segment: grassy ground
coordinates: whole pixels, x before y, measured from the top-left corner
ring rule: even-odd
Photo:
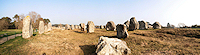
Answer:
[[[11,35],[15,35],[15,31],[16,33],[17,34],[22,33],[22,30],[20,29],[10,29],[6,30],[0,31],[0,35],[3,35],[5,32],[9,37]],[[8,36],[4,36],[2,37],[0,37],[0,39],[4,37],[6,37]]]
[[[22,36],[18,36],[20,37],[16,37],[15,39],[12,39],[0,45],[0,55],[15,55],[15,53],[21,52],[21,50],[20,52],[18,48],[21,46],[25,45],[28,41],[28,40],[22,38]]]
[[[9,41],[4,44],[0,45],[0,50],[2,55],[6,54],[17,55],[25,55],[34,54],[39,55],[43,54],[52,55],[56,54],[59,55],[95,55],[96,47],[98,40],[100,36],[115,37],[116,37],[117,32],[115,31],[107,31],[104,29],[97,29],[96,28],[95,33],[87,33],[86,31],[74,30],[53,30],[44,34],[39,35],[38,33],[34,33],[34,37],[33,35],[32,37],[27,39],[23,39],[20,37],[16,38],[13,40]],[[195,37],[198,37],[200,30],[198,29],[155,29],[157,30],[152,29],[150,30],[144,30],[128,31],[129,35],[129,37],[124,39],[120,39],[126,41],[127,44],[130,49],[131,49],[132,55],[143,55],[155,54],[160,55],[167,54],[171,55],[182,54],[191,54],[195,55],[196,54],[200,54],[200,39]],[[192,34],[194,36],[189,36]]]

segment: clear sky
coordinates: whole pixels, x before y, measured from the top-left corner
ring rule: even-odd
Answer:
[[[161,25],[166,26],[168,22],[177,26],[179,22],[180,23],[184,23],[189,26],[192,25],[196,24],[200,25],[200,0],[0,0],[0,16],[1,18],[7,16],[11,18],[16,14],[27,14],[32,11],[34,11],[38,13],[44,18],[49,18],[53,24],[60,24],[58,23],[67,24],[72,24],[76,25],[82,23],[88,24],[86,23],[89,21],[93,21],[95,25],[104,25],[109,21],[114,21],[115,24],[121,24],[125,22],[126,20],[130,20],[131,17],[136,17],[137,22],[142,20],[150,22],[152,24],[156,21],[160,22]]]

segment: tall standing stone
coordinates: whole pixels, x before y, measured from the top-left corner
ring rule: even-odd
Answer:
[[[126,25],[127,29],[129,29],[129,27],[130,21],[127,20],[124,24]]]
[[[87,26],[87,33],[91,33],[94,32],[95,28],[95,26],[93,22],[92,21],[88,21]]]
[[[161,26],[159,22],[155,22],[153,25],[153,28],[156,29],[161,29]]]
[[[114,22],[112,21],[108,21],[110,22],[107,22],[106,26],[106,30],[109,31],[115,31],[116,30],[116,26]]]
[[[40,21],[39,26],[39,34],[43,34],[44,32],[44,22],[42,21]]]
[[[103,29],[105,27],[102,25],[100,25],[100,29]]]
[[[148,29],[148,24],[144,21],[139,21],[139,29],[145,30],[143,29]]]
[[[48,31],[51,31],[52,29],[52,24],[50,23],[48,23]]]
[[[71,28],[69,24],[66,24],[65,27],[66,30],[70,30]]]
[[[81,31],[86,31],[85,24],[84,23],[80,23]]]
[[[26,16],[23,20],[23,24],[22,33],[22,37],[24,38],[28,38],[32,36],[33,32],[33,30],[31,22],[30,16]]]
[[[116,29],[117,31],[117,37],[120,38],[127,38],[128,36],[128,34],[127,29],[125,24],[118,24]]]
[[[129,30],[132,31],[138,29],[139,29],[139,24],[135,18],[136,17],[132,17],[130,20]]]
[[[71,30],[74,30],[74,25],[72,24],[71,26]]]

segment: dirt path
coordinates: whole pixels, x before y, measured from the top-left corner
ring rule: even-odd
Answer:
[[[97,44],[99,36],[98,38],[97,34],[98,36],[98,33],[89,33],[91,34],[78,30],[53,30],[51,31],[41,35],[37,35],[32,37],[28,39],[29,41],[28,43],[18,49],[18,50],[23,51],[18,54],[34,54],[38,55],[45,54],[50,55],[54,54],[65,55],[86,55],[95,54],[95,49],[96,51],[95,45]]]
[[[8,40],[16,38],[15,37],[15,35],[10,35],[12,36],[5,37],[0,39],[0,44],[1,44],[7,41]],[[16,37],[19,36],[23,35],[21,34],[16,34]]]

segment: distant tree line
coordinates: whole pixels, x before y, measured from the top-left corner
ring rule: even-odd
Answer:
[[[9,17],[2,17],[0,20],[0,31],[10,29],[22,29],[23,25],[23,18],[25,18],[25,15],[23,14],[19,15],[18,14],[14,15],[14,17],[12,17],[14,21],[12,22],[11,23],[12,19]],[[31,19],[32,25],[34,29],[38,29],[39,25],[39,21],[44,21],[45,26],[46,25],[51,21],[47,18],[42,18],[41,15],[33,11],[30,11],[32,12],[28,12],[30,13],[26,15],[29,15]]]

